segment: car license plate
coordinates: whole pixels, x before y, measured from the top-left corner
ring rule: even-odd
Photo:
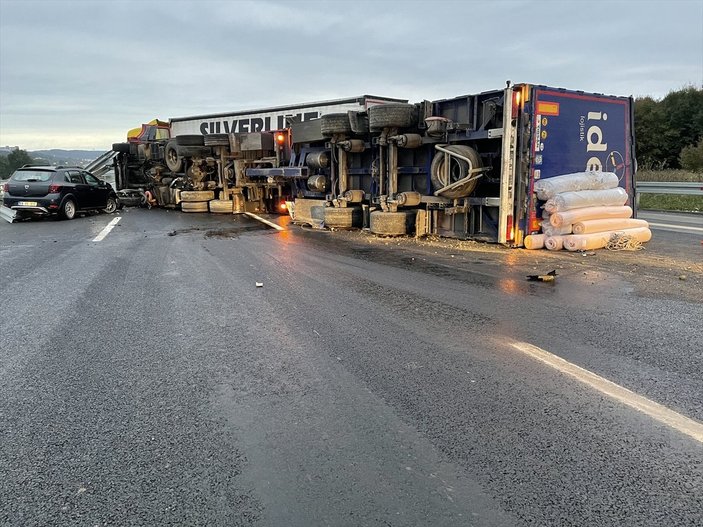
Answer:
[[[20,206],[26,206],[33,207],[37,206],[37,202],[35,201],[21,201],[17,203]]]

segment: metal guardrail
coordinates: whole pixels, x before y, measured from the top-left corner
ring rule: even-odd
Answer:
[[[117,155],[117,152],[111,151],[107,151],[94,160],[85,167],[86,170],[90,172],[97,177],[101,176],[107,172],[112,169],[112,162],[113,158]]]
[[[8,208],[3,205],[0,205],[0,218],[10,223],[12,223],[16,217],[16,211]]]
[[[703,182],[648,182],[637,182],[635,188],[636,194],[644,193],[686,195],[703,196]]]

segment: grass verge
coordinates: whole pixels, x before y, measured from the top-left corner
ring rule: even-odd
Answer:
[[[683,196],[668,194],[640,194],[639,209],[679,211],[696,212],[703,212],[703,196]]]
[[[639,209],[678,211],[697,212],[703,212],[703,196],[674,195],[670,194],[640,194]],[[649,182],[699,182],[703,183],[703,173],[669,169],[670,170],[644,171],[639,171],[636,176],[636,181]]]

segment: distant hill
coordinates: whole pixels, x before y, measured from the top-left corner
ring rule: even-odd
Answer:
[[[94,160],[99,156],[104,153],[103,151],[83,150],[72,150],[52,149],[48,150],[28,151],[29,155],[36,160],[46,161],[50,164],[55,165],[76,165],[83,166]]]
[[[49,165],[71,165],[84,166],[105,152],[98,150],[74,150],[50,149],[46,150],[28,151],[28,153],[37,163],[45,163]],[[18,147],[7,147],[0,147],[0,156],[6,156]]]

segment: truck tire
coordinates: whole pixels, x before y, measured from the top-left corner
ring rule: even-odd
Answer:
[[[229,134],[209,134],[204,136],[204,146],[229,146],[230,142],[229,141]]]
[[[330,114],[326,114],[321,117],[321,132],[323,136],[330,137],[336,134],[350,134],[352,131],[351,125],[347,113],[332,113]]]
[[[389,103],[372,106],[368,110],[369,122],[369,126],[372,131],[379,131],[385,128],[405,128],[410,127],[416,124],[418,119],[416,110],[414,105],[402,103]]]
[[[112,151],[120,153],[130,153],[130,143],[114,143],[112,146]]]
[[[434,192],[467,176],[469,168],[468,163],[462,160],[455,158],[451,158],[450,165],[449,181],[447,183],[444,172],[445,154],[442,152],[437,152],[431,164],[431,181]],[[446,148],[471,160],[473,168],[483,167],[481,159],[477,151],[468,145],[449,145]],[[453,199],[468,196],[474,191],[478,183],[478,178],[450,191],[444,192],[441,196]]]
[[[178,154],[182,157],[186,157],[190,158],[195,157],[204,157],[212,155],[212,151],[211,148],[202,146],[176,146]]]
[[[222,213],[233,214],[233,200],[210,200],[209,203],[209,209],[211,213]]]
[[[177,146],[175,141],[170,141],[166,144],[164,152],[164,156],[168,169],[172,172],[181,172],[183,168],[183,159],[179,153]]]
[[[409,225],[414,221],[415,211],[387,212],[377,210],[370,213],[370,231],[374,234],[384,236],[401,236],[406,234],[409,230]]]
[[[324,225],[329,228],[342,229],[349,229],[361,226],[362,216],[360,207],[346,207],[342,208],[330,207],[324,207]]]
[[[208,207],[208,202],[206,201],[191,202],[187,202],[181,201],[181,208],[182,212],[197,213],[208,212],[209,208]]]
[[[180,196],[181,201],[186,202],[206,202],[214,199],[214,191],[181,191]]]
[[[204,136],[198,135],[192,134],[194,135],[180,135],[175,137],[176,143],[180,146],[204,146]]]

